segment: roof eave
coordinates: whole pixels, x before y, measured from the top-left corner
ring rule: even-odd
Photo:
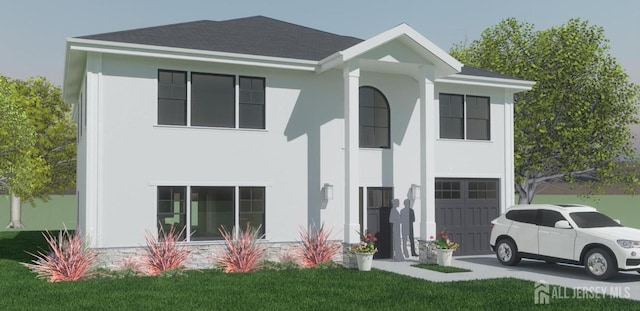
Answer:
[[[62,90],[63,99],[74,106],[78,100],[81,84],[77,82],[80,81],[84,75],[84,66],[86,62],[86,53],[75,51],[71,49],[72,44],[67,38],[65,53],[64,75],[63,79]]]
[[[436,79],[435,82],[468,85],[472,85],[494,87],[509,89],[519,92],[531,90],[536,82],[532,81],[515,79],[509,79],[490,77],[475,76],[458,74],[454,74],[449,76]]]
[[[149,57],[188,60],[256,66],[307,71],[315,71],[318,61],[298,59],[224,52],[202,50],[150,45],[117,42],[75,38],[67,39],[71,44],[68,49],[87,52],[93,52],[124,55]]]

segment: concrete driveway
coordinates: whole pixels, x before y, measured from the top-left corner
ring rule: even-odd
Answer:
[[[532,300],[534,296],[534,287],[545,286],[549,284],[573,288],[575,297],[568,297],[568,293],[561,291],[554,291],[546,288],[551,299],[581,298],[585,297],[594,298],[603,298],[604,294],[617,297],[640,300],[640,274],[636,272],[620,272],[618,276],[606,281],[597,281],[589,277],[582,267],[560,264],[548,264],[541,261],[523,259],[517,266],[504,266],[500,264],[494,255],[479,255],[475,256],[467,256],[453,257],[452,266],[468,269],[472,272],[454,273],[442,273],[410,266],[419,263],[417,256],[402,262],[390,260],[376,260],[372,263],[374,268],[436,282],[464,281],[468,280],[502,278],[508,277],[522,279],[540,283],[532,285]]]

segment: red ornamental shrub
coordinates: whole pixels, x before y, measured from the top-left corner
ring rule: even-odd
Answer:
[[[85,279],[91,275],[90,271],[97,259],[98,255],[94,250],[89,247],[85,236],[81,235],[80,230],[77,229],[73,235],[69,233],[65,226],[64,230],[59,232],[57,239],[48,231],[42,233],[49,247],[49,252],[47,253],[40,251],[36,254],[32,254],[36,259],[32,260],[32,264],[26,263],[22,264],[38,274],[38,278],[46,278],[49,282],[70,281],[75,281]]]
[[[168,233],[166,233],[161,225],[157,239],[149,232],[144,236],[147,243],[146,253],[142,260],[142,264],[146,269],[149,275],[158,275],[167,270],[178,269],[183,269],[183,264],[191,253],[191,250],[183,246],[177,245],[180,238],[185,230],[184,227],[180,232],[176,232],[176,228],[172,225]]]
[[[229,233],[223,225],[219,230],[225,241],[225,248],[223,252],[215,258],[218,264],[226,273],[243,272],[250,272],[259,268],[259,265],[266,251],[265,247],[256,242],[265,236],[260,234],[260,226],[257,228],[252,228],[248,222],[244,231]]]
[[[331,230],[326,229],[324,223],[323,223],[318,231],[313,225],[310,231],[305,230],[299,226],[299,232],[302,242],[300,250],[303,266],[308,267],[314,267],[319,264],[331,261],[341,251],[341,246],[339,243],[330,241]]]

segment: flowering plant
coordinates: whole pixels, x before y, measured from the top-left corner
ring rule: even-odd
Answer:
[[[450,249],[456,251],[459,246],[459,244],[454,242],[450,240],[445,230],[442,230],[438,235],[437,239],[435,239],[432,243],[433,247],[437,249]]]
[[[354,253],[364,253],[373,254],[377,252],[378,251],[376,247],[375,246],[375,242],[377,242],[377,238],[370,233],[371,232],[366,231],[365,234],[358,232],[361,241],[359,245],[355,245],[350,249]]]

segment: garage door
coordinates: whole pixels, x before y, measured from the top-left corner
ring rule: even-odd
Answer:
[[[499,180],[495,179],[436,179],[435,199],[436,227],[438,233],[445,228],[451,240],[461,244],[455,255],[471,255],[492,253],[489,246],[490,228],[490,221],[498,217],[500,208],[499,195]]]

